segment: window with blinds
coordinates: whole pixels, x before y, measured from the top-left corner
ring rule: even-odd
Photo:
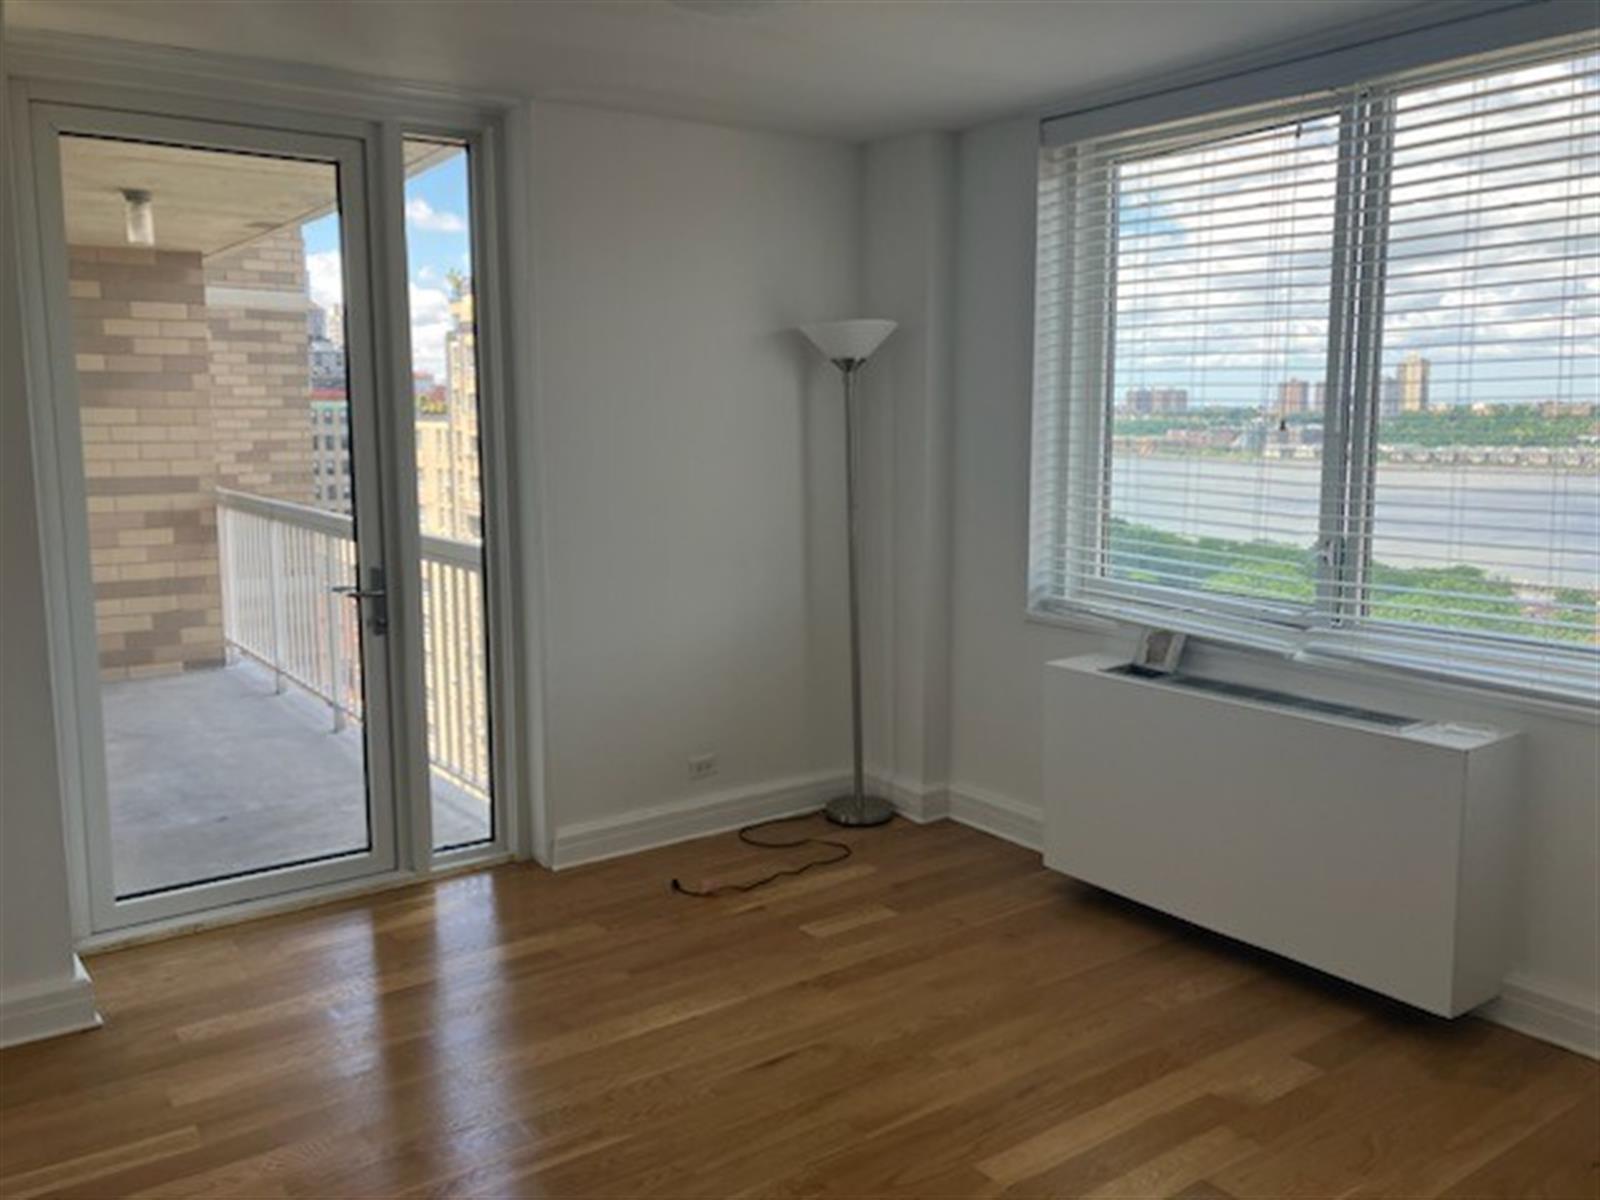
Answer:
[[[1223,117],[1045,149],[1041,156],[1030,607],[1044,613],[1084,608],[1292,650],[1351,656],[1593,701],[1600,670],[1600,57],[1593,37],[1376,82]]]

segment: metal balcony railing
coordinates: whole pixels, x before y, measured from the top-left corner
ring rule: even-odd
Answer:
[[[230,652],[251,658],[273,671],[278,690],[294,685],[327,703],[335,732],[363,718],[359,608],[333,589],[356,582],[354,525],[350,516],[301,504],[225,489],[216,489],[224,641]],[[424,535],[421,539],[424,670],[429,751],[432,768],[472,793],[487,797],[489,784],[488,710],[481,545]]]

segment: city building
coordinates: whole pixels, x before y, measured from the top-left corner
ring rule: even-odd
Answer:
[[[342,342],[333,340],[325,331],[337,327],[336,323],[330,321],[327,313],[313,304],[311,309],[320,319],[314,319],[311,333],[308,340],[308,357],[310,382],[313,389],[324,390],[343,390],[346,386],[345,351]],[[323,332],[317,332],[319,326]]]
[[[1397,380],[1399,388],[1399,411],[1409,413],[1426,411],[1429,407],[1429,395],[1431,364],[1429,359],[1417,352],[1410,352],[1402,359],[1397,370]]]
[[[324,316],[323,327],[319,334],[342,351],[345,347],[344,307],[341,303],[333,302],[323,308]]]
[[[431,384],[419,397],[415,427],[419,511],[422,533],[462,541],[479,541],[482,537],[482,504],[473,299],[468,280],[459,276],[452,281],[451,322],[445,336],[446,381],[443,385]]]
[[[1306,380],[1295,378],[1290,378],[1279,383],[1276,411],[1281,415],[1288,415],[1308,412],[1310,407],[1310,386]]]
[[[1167,387],[1138,387],[1128,389],[1125,396],[1124,407],[1127,412],[1138,415],[1159,415],[1185,412],[1188,406],[1188,389]]]
[[[1379,411],[1381,417],[1393,416],[1401,411],[1401,383],[1394,375],[1386,374],[1381,377],[1379,389]]]
[[[315,502],[321,507],[343,513],[351,511],[352,479],[350,431],[347,400],[343,388],[312,388],[310,411],[312,454],[312,480]]]

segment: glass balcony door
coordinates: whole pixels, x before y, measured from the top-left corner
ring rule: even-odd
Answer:
[[[387,463],[376,376],[381,347],[372,304],[365,140],[98,109],[35,105],[36,178],[53,333],[71,338],[70,355],[55,353],[57,418],[70,541],[87,888],[92,930],[98,932],[393,870],[399,861],[396,746],[390,681],[401,677],[392,640],[386,518],[398,473]]]

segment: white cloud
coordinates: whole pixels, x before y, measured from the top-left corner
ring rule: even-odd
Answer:
[[[308,254],[305,259],[310,295],[313,301],[323,308],[343,303],[343,287],[341,257],[339,250],[327,250]]]
[[[420,196],[407,201],[405,208],[408,224],[417,229],[428,232],[443,233],[458,233],[465,232],[467,227],[465,221],[457,214],[441,210],[436,210]]]
[[[439,379],[443,378],[445,370],[445,339],[451,325],[448,294],[444,289],[421,287],[414,282],[409,285],[409,297],[413,369],[430,373]]]
[[[1524,129],[1483,132],[1481,86],[1475,84],[1444,104],[1445,91],[1419,93],[1428,106],[1401,119],[1395,154],[1384,326],[1384,370],[1413,350],[1431,359],[1435,396],[1510,401],[1593,388],[1600,334],[1600,280],[1570,268],[1600,246],[1592,208],[1584,208],[1567,159],[1593,144],[1593,109],[1585,101],[1542,86],[1504,93],[1497,103],[1531,115],[1556,133],[1524,143]],[[1334,149],[1324,129],[1261,132],[1231,143],[1137,161],[1122,167],[1118,233],[1116,346],[1118,381],[1186,384],[1212,402],[1244,402],[1271,396],[1278,381],[1293,374],[1318,379],[1326,352],[1326,299],[1331,275]],[[1493,89],[1503,89],[1507,77],[1492,77]]]
[[[442,287],[421,286],[438,278],[438,272],[427,267],[417,272],[408,289],[412,351],[414,369],[431,373],[441,380],[445,372],[445,338],[452,324],[449,291]],[[344,302],[340,251],[329,250],[307,254],[305,262],[311,299],[323,308]]]

